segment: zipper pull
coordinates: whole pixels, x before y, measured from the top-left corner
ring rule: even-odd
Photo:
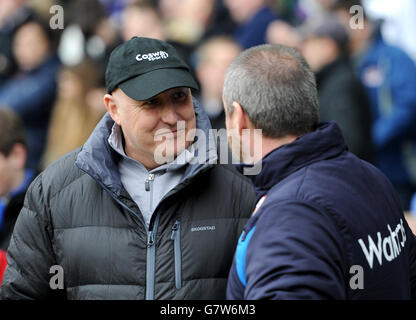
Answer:
[[[154,245],[155,239],[155,235],[153,231],[149,231],[147,238],[147,247],[149,248]]]
[[[172,231],[171,240],[174,240],[176,236],[177,231],[179,227],[179,221],[176,221],[172,227]]]
[[[150,191],[150,181],[153,181],[154,179],[154,174],[152,174],[150,173],[148,177],[145,181],[145,189],[146,191]]]

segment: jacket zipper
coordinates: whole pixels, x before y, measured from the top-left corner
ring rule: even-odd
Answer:
[[[146,300],[154,300],[155,288],[155,275],[156,241],[156,237],[160,214],[157,214],[155,220],[152,230],[148,232],[147,239],[147,252],[146,275]]]
[[[176,221],[172,227],[172,233],[171,238],[174,242],[174,253],[175,275],[175,283],[176,289],[180,289],[182,287],[181,264],[181,256],[180,235],[180,221]]]
[[[155,235],[156,235],[159,222],[159,213],[157,212],[154,225],[153,230],[149,230],[143,218],[131,209],[120,200],[118,198],[113,192],[100,181],[97,182],[109,193],[112,198],[129,212],[135,216],[143,225],[146,231],[147,235],[147,253],[146,276],[146,293],[145,300],[154,300],[155,282]],[[161,199],[159,204],[161,203],[173,193],[169,192]],[[179,250],[175,250],[180,253],[180,242],[179,245]],[[83,171],[90,175],[88,172],[80,168]],[[206,171],[207,170],[201,170],[199,173]],[[145,188],[147,187],[146,180],[145,182]],[[178,263],[181,264],[180,258]],[[150,183],[148,184],[150,189]],[[179,272],[179,278],[181,275]],[[179,258],[181,257],[179,253]]]
[[[146,274],[146,300],[154,300],[155,284],[155,263],[156,249],[155,240],[157,232],[157,229],[159,221],[159,216],[157,213],[153,228],[154,229],[148,232],[147,239],[147,251]],[[145,181],[145,190],[149,192],[149,212],[153,211],[152,210],[153,188],[151,188],[150,183],[154,181],[154,174],[150,173]]]
[[[109,193],[112,198],[129,212],[139,219],[140,223],[141,221],[147,233],[147,252],[146,275],[146,291],[145,300],[154,300],[155,282],[155,254],[156,256],[155,247],[155,242],[159,220],[159,213],[156,214],[155,223],[154,221],[153,229],[149,230],[143,218],[131,209],[120,200],[104,185],[100,183],[101,186]]]

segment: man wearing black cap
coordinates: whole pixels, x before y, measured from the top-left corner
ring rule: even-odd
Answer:
[[[76,299],[225,299],[226,281],[238,236],[253,207],[254,191],[246,179],[227,166],[215,164],[218,158],[207,116],[191,94],[190,88],[198,88],[186,65],[178,56],[174,48],[165,42],[153,39],[135,37],[116,48],[111,54],[106,73],[107,93],[103,99],[108,111],[83,147],[68,154],[47,168],[31,185],[8,251],[8,264],[0,291],[0,297],[4,299],[44,299],[53,298]],[[195,139],[196,129],[204,134],[207,139]]]

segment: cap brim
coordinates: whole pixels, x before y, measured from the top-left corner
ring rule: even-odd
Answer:
[[[158,69],[138,76],[121,83],[119,86],[127,96],[135,100],[146,100],[166,90],[178,87],[187,87],[199,90],[199,88],[196,82],[188,71],[184,69],[165,68],[163,69]]]

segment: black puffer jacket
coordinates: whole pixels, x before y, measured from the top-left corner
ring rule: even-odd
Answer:
[[[168,193],[160,203],[152,217],[149,228],[145,226],[138,207],[123,188],[117,168],[118,156],[107,143],[113,122],[107,114],[82,149],[71,153],[54,163],[33,181],[26,197],[24,207],[17,222],[8,252],[8,263],[0,293],[2,299],[46,298],[92,299],[225,299],[226,282],[238,237],[253,208],[255,194],[250,182],[228,166],[204,164],[189,165],[180,184]],[[50,288],[49,282],[55,273],[49,273],[52,265],[61,265],[64,272],[64,290]],[[208,120],[196,102],[195,107],[198,128],[209,129]]]

